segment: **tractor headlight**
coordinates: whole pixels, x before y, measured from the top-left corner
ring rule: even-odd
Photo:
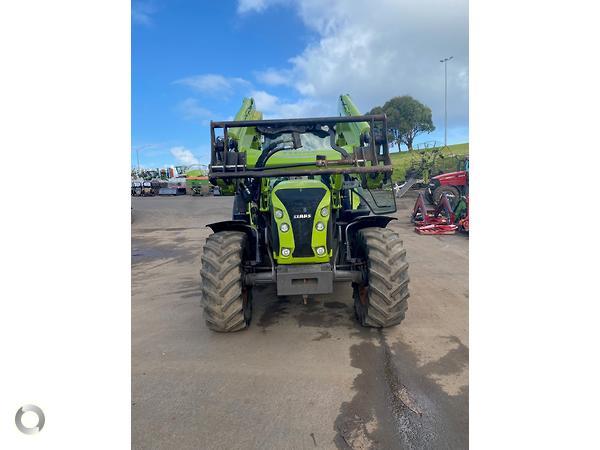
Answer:
[[[289,231],[289,225],[286,223],[282,223],[280,226],[280,230],[283,232],[285,232]]]
[[[282,210],[278,209],[275,209],[275,213],[274,214],[277,219],[281,219],[282,218],[284,214]]]
[[[325,227],[324,223],[320,222],[318,222],[317,221],[316,228],[318,231],[322,231],[326,228]]]
[[[326,251],[325,247],[317,247],[316,251],[319,256],[323,256],[326,252]]]
[[[329,214],[329,208],[327,207],[323,207],[320,212],[323,217],[327,217]]]
[[[291,252],[292,251],[288,248],[282,248],[281,251],[281,255],[285,257],[286,257],[290,256]]]

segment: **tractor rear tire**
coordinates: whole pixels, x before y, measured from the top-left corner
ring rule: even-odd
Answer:
[[[435,205],[439,205],[441,198],[444,193],[446,194],[450,204],[453,209],[460,198],[460,192],[456,187],[452,186],[440,186],[435,189],[432,195],[433,199]]]
[[[362,285],[354,284],[354,308],[357,319],[362,326],[383,328],[399,324],[404,319],[408,304],[409,293],[408,288],[409,279],[406,252],[402,241],[397,233],[385,228],[364,228],[358,232],[356,241],[358,254],[366,264],[366,283]]]
[[[205,242],[202,258],[201,279],[201,287],[204,310],[204,318],[209,329],[219,332],[230,332],[242,330],[249,325],[252,313],[252,305],[251,288],[244,285],[243,257],[247,238],[246,233],[234,231],[224,231],[211,234]]]

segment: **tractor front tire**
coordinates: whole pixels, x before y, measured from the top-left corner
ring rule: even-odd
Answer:
[[[354,308],[357,319],[362,326],[383,328],[399,324],[404,318],[408,307],[407,302],[409,296],[408,287],[409,280],[406,253],[402,241],[397,233],[385,228],[364,228],[357,233],[356,245],[358,254],[366,264],[365,271],[366,282],[362,285],[354,284]]]
[[[456,187],[452,186],[438,186],[434,191],[432,195],[433,199],[435,205],[439,205],[442,195],[445,193],[449,201],[451,207],[454,208],[454,207],[460,198],[460,192]]]
[[[248,326],[251,320],[252,308],[251,288],[244,285],[243,257],[247,238],[246,233],[234,231],[223,231],[211,234],[205,242],[202,258],[201,279],[201,287],[204,311],[204,318],[209,329],[219,332],[230,332],[242,330]]]

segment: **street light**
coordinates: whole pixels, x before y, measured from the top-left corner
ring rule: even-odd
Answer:
[[[444,64],[445,81],[444,102],[444,147],[447,147],[447,62],[453,59],[453,56],[449,56],[439,61]]]
[[[137,161],[137,165],[138,173],[140,172],[140,166],[139,155],[139,151],[153,146],[153,144],[146,144],[148,145],[144,145],[136,147],[135,148]]]

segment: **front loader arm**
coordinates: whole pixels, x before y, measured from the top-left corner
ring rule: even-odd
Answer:
[[[229,133],[229,135],[237,144],[239,151],[245,151],[249,149],[259,150],[259,139],[256,127],[241,127],[239,128],[232,128]],[[256,120],[262,120],[262,113],[256,110],[255,104],[253,98],[244,98],[241,106],[234,119],[235,121]]]
[[[342,146],[346,145],[351,148],[363,145],[365,144],[361,142],[361,136],[368,135],[370,131],[370,125],[366,122],[355,122],[351,123],[341,123],[337,125],[338,145]],[[340,95],[338,105],[339,115],[344,117],[357,116],[361,116],[361,113],[353,102],[348,94]]]

